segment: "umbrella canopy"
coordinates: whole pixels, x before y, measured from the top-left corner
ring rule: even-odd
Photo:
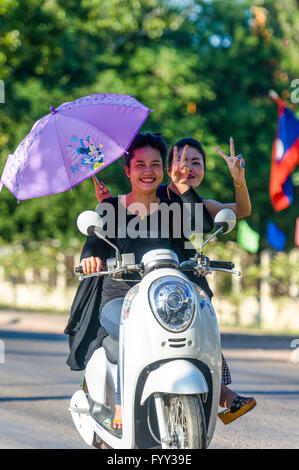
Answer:
[[[18,200],[28,199],[62,192],[72,188],[107,166],[124,154],[151,110],[131,96],[115,94],[96,94],[84,97],[71,102],[61,104],[57,109],[50,108],[51,112],[36,122],[30,132],[19,145],[13,155],[9,155],[0,181],[1,185],[5,185]]]

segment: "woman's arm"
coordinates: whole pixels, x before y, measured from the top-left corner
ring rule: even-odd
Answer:
[[[180,195],[182,202],[190,205],[191,211],[190,218],[191,216],[191,227],[195,227],[196,223],[196,216],[195,212],[197,207],[196,206],[197,204],[201,204],[202,210],[202,233],[206,233],[210,232],[213,228],[213,217],[209,208],[202,200],[191,186],[186,192]]]
[[[246,183],[245,174],[245,162],[241,155],[235,156],[235,150],[232,136],[230,139],[230,156],[225,155],[221,150],[215,147],[215,150],[223,157],[227,164],[234,182],[235,192],[235,203],[229,203],[223,204],[217,201],[211,200],[205,200],[204,203],[213,217],[215,217],[216,213],[223,208],[231,208],[236,214],[236,218],[248,217],[251,213],[251,205],[250,198]]]
[[[238,187],[235,186],[235,195],[236,203],[221,203],[215,200],[208,199],[204,200],[204,204],[210,213],[213,218],[215,218],[215,216],[220,210],[224,208],[228,208],[234,211],[237,218],[241,218],[249,216],[251,213],[251,206],[249,194],[247,189],[246,182]]]

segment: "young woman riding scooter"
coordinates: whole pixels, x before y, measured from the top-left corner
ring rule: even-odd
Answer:
[[[104,202],[111,205],[115,214],[114,226],[118,226],[119,221],[124,219],[128,235],[123,238],[116,236],[109,239],[120,248],[120,252],[134,253],[137,264],[141,259],[142,255],[150,250],[158,248],[170,248],[175,251],[179,259],[183,260],[185,256],[185,249],[184,245],[188,240],[183,234],[184,220],[180,221],[182,235],[178,238],[172,225],[178,221],[173,218],[167,234],[163,234],[162,211],[154,236],[149,232],[144,233],[139,237],[132,239],[128,229],[133,218],[139,217],[138,223],[142,224],[142,220],[146,220],[146,227],[152,227],[152,221],[162,204],[171,205],[172,201],[163,201],[158,198],[156,192],[163,179],[163,169],[167,153],[166,145],[161,137],[149,134],[139,134],[133,142],[126,157],[125,171],[130,180],[132,191],[127,195],[120,198],[109,198]],[[125,282],[120,283],[106,276],[103,281],[102,299],[100,309],[101,313],[100,322],[109,333],[116,338],[120,319],[120,312],[113,311],[112,304],[115,299],[123,298],[133,285]],[[103,261],[112,256],[110,246],[95,236],[87,237],[81,256],[81,265],[85,275],[100,271]],[[183,150],[180,163],[177,157],[177,149],[174,150],[173,163],[171,170],[171,178],[175,183],[181,198],[179,202],[182,209],[184,202],[193,205],[202,202],[188,182],[189,169],[183,165],[188,145]],[[203,212],[201,232],[210,232],[213,227],[213,221],[207,209],[200,204]],[[120,397],[117,393],[116,398],[115,414],[113,424],[116,429],[121,428],[121,412]],[[187,277],[198,285],[197,277],[191,274]],[[138,204],[138,214],[132,206]],[[194,220],[191,220],[191,226],[194,226]]]
[[[219,149],[215,146],[215,150],[221,155],[228,165],[234,184],[236,195],[236,202],[224,204],[214,200],[207,200],[200,198],[214,219],[217,212],[224,208],[231,208],[236,214],[237,218],[249,216],[251,212],[251,205],[245,178],[245,162],[241,155],[236,156],[233,139],[231,136],[230,141],[230,156],[226,155]],[[206,163],[206,157],[205,152],[201,144],[196,140],[192,138],[184,138],[179,140],[171,150],[168,157],[167,170],[170,177],[173,162],[174,148],[178,148],[178,159],[180,159],[185,146],[188,145],[184,161],[184,165],[189,169],[188,182],[192,188],[197,188],[203,180]],[[223,363],[222,368],[222,379],[220,401],[220,406],[227,409],[223,412],[219,413],[219,416],[226,425],[247,412],[255,406],[256,402],[252,397],[242,397],[237,394],[227,386],[231,383],[231,377],[230,372],[224,357],[222,356]],[[166,199],[174,201],[180,200],[180,194],[173,180],[171,179],[169,185],[160,185],[157,191],[157,196],[162,199]],[[105,198],[110,197],[110,193],[103,183],[94,178],[97,200],[101,203]],[[201,278],[201,285],[211,298],[213,295],[205,278]]]

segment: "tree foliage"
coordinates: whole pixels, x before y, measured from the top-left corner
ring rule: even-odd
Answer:
[[[246,163],[246,175],[253,208],[248,223],[263,235],[268,219],[273,220],[288,236],[288,249],[293,246],[293,234],[298,205],[298,185],[293,205],[281,213],[274,213],[269,198],[269,182],[272,145],[276,129],[277,107],[268,97],[269,89],[274,88],[296,112],[297,108],[290,101],[290,82],[299,76],[299,67],[297,41],[299,30],[298,6],[295,0],[200,0],[58,0],[2,0],[0,7],[0,77],[5,83],[5,103],[0,105],[0,171],[2,171],[7,157],[30,130],[35,121],[49,112],[49,108],[91,93],[112,92],[131,94],[153,110],[143,127],[145,131],[162,132],[169,145],[184,136],[193,136],[201,140],[207,152],[207,166],[206,175],[199,191],[205,197],[225,202],[234,201],[234,191],[230,175],[225,163],[213,149],[215,144],[227,151],[230,136],[234,137],[237,152],[244,156]],[[88,180],[70,192],[18,203],[5,187],[0,195],[0,236],[4,241],[58,239],[66,246],[73,237],[80,238],[75,223],[78,213],[87,208],[94,208],[96,204],[92,180]],[[118,161],[102,171],[100,176],[116,195],[129,189],[128,183],[121,173],[121,162]]]

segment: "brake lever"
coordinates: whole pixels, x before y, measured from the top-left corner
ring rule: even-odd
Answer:
[[[81,276],[78,277],[79,281],[81,281],[88,278],[93,277],[97,277],[95,276],[101,277],[105,275],[114,274],[118,273],[124,270],[122,269],[124,268],[118,268],[113,270],[107,271],[101,271],[88,274],[85,274]]]
[[[208,274],[210,274],[214,271],[220,271],[229,273],[234,274],[238,276],[241,276],[241,272],[236,270],[234,270],[223,268],[205,268],[208,269]]]

